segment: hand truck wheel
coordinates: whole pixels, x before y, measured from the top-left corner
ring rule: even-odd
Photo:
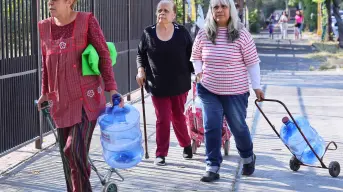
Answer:
[[[340,164],[336,161],[332,161],[329,165],[329,174],[333,177],[337,177],[340,173]]]
[[[104,186],[102,191],[105,192],[116,192],[118,191],[118,187],[117,186],[113,181],[108,181],[110,182],[107,182]]]
[[[197,148],[197,144],[196,140],[192,139],[192,153],[195,154],[196,154]]]
[[[226,140],[224,144],[224,155],[227,156],[229,155],[230,141],[228,140]]]
[[[290,160],[289,165],[291,170],[295,171],[295,172],[299,170],[300,168],[301,163],[294,155]]]

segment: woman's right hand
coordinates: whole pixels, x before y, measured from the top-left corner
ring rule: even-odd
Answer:
[[[39,99],[38,98],[37,107],[39,112],[41,109],[41,104],[46,101],[48,101],[48,99],[47,95],[41,95]]]
[[[202,71],[200,74],[199,72],[196,76],[196,82],[199,83],[201,81],[202,77]]]
[[[139,68],[138,71],[138,73],[136,77],[136,80],[139,86],[142,87],[144,85],[146,77],[145,73],[143,68]]]

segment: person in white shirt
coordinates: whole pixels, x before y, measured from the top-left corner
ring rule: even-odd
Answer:
[[[282,14],[278,23],[280,27],[281,33],[281,39],[285,39],[287,38],[288,22],[288,18],[285,11]]]

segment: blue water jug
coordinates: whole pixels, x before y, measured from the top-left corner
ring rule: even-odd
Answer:
[[[315,164],[318,160],[313,152],[306,142],[294,123],[288,117],[284,117],[281,121],[285,124],[281,127],[280,134],[281,140],[289,147],[291,151],[302,163],[311,165]],[[323,157],[325,150],[325,143],[323,139],[317,132],[310,124],[306,118],[302,117],[296,117],[295,120],[301,130],[311,145],[314,150],[320,158]]]
[[[140,116],[139,112],[136,108],[129,104],[125,104],[123,108],[120,108],[119,105],[121,99],[119,95],[113,95],[113,107],[106,107],[105,111],[99,116],[98,121],[101,131],[101,142],[103,149],[103,156],[107,164],[113,168],[126,169],[134,166],[141,162],[143,155],[142,140],[142,136],[140,128]]]

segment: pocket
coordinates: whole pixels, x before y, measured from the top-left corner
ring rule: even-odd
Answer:
[[[58,92],[56,91],[54,91],[47,94],[48,101],[50,108],[50,112],[51,116],[55,117],[56,118],[60,116],[64,113],[65,109],[67,109],[68,105],[68,102],[66,101],[62,101],[60,97]]]
[[[100,110],[105,107],[106,101],[104,94],[104,89],[100,81],[97,81],[92,83],[84,85],[81,86],[83,100],[86,107],[89,111],[94,112]]]

